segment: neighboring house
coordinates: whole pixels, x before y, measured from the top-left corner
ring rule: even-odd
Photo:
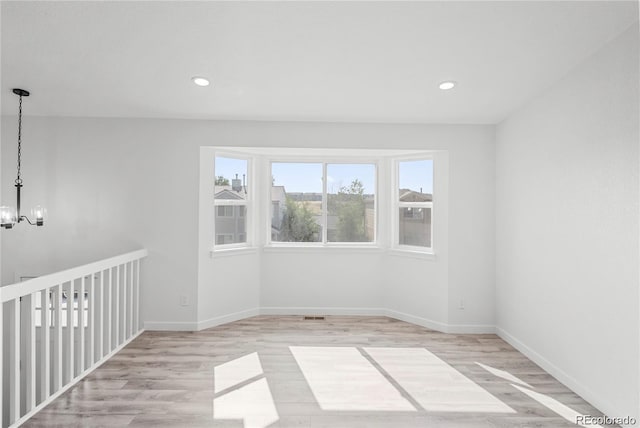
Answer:
[[[418,192],[408,189],[399,189],[399,198],[400,202],[432,202],[432,194],[426,193]]]
[[[228,244],[246,241],[246,206],[223,205],[219,204],[215,208],[215,224],[216,244]],[[284,186],[272,186],[271,197],[272,201],[271,208],[271,239],[275,241],[280,240],[281,226],[286,206],[287,195]],[[219,201],[222,200],[245,200],[247,195],[246,192],[246,187],[232,180],[232,185],[215,186],[215,199]]]
[[[234,205],[217,205],[215,208],[215,244],[228,244],[242,242],[246,242],[246,207]],[[214,198],[219,201],[222,200],[246,200],[246,187],[240,184],[240,180],[234,179],[231,186],[215,186],[214,193]]]
[[[432,212],[431,208],[419,207],[400,208],[399,236],[400,244],[404,245],[425,246],[430,246],[431,240],[431,216]],[[399,198],[400,202],[432,202],[432,194],[418,192],[407,189],[400,189],[399,194]]]

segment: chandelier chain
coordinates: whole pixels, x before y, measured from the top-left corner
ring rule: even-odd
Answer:
[[[17,167],[17,177],[15,181],[15,185],[22,185],[21,172],[21,139],[22,117],[22,95],[20,95],[19,100],[19,106],[18,129],[18,144]]]

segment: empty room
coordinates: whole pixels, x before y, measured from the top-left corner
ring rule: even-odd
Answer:
[[[0,1],[0,279],[0,427],[389,427],[640,427],[640,99],[638,1],[4,1]]]

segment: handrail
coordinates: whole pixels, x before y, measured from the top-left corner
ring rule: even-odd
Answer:
[[[110,267],[146,257],[149,254],[147,249],[138,250],[76,267],[29,279],[24,281],[0,287],[0,304],[22,296],[43,290],[51,285],[60,283],[91,274]]]
[[[0,288],[0,374],[0,427],[17,428],[27,420],[142,333],[140,316],[141,298],[141,263],[148,254],[146,248],[9,285]]]

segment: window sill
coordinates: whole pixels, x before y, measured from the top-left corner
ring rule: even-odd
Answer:
[[[258,253],[258,247],[235,247],[237,248],[217,249],[211,249],[209,252],[211,258],[215,258],[233,256],[256,254]]]
[[[437,259],[436,255],[432,252],[420,251],[415,250],[394,248],[387,251],[390,256],[402,257],[419,259],[421,260],[436,261]]]
[[[360,253],[371,254],[385,252],[382,248],[376,245],[306,245],[288,245],[267,245],[263,247],[263,252],[268,253],[296,253],[300,254],[307,253],[329,253],[333,254],[340,253]]]

